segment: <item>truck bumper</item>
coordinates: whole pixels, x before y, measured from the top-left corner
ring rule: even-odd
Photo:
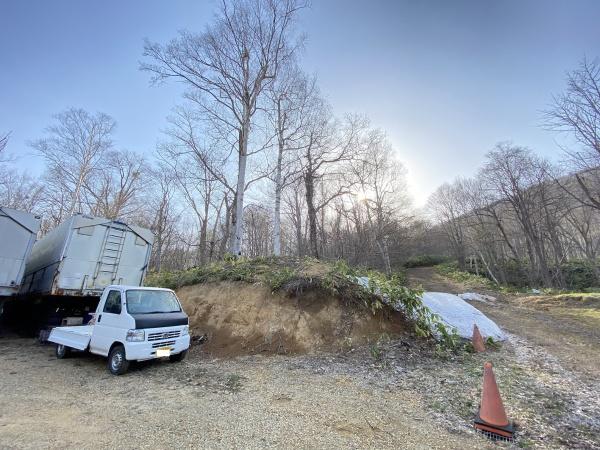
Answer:
[[[171,352],[171,355],[177,354],[188,349],[190,345],[190,336],[186,335],[175,339],[173,344],[168,344],[164,345],[159,342],[127,342],[125,348],[127,360],[135,360],[140,361],[153,359],[157,358],[156,351],[159,348],[170,348]]]

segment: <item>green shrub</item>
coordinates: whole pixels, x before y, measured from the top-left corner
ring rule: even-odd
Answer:
[[[501,345],[500,342],[496,341],[492,336],[489,336],[485,341],[485,345],[489,348],[496,350],[500,348]]]
[[[460,270],[456,262],[449,262],[435,266],[436,272],[454,281],[465,284],[465,285],[475,287],[484,287],[489,289],[493,289],[497,287],[491,280],[483,276]]]
[[[559,270],[564,280],[564,286],[560,286],[557,278],[555,279],[556,287],[541,290],[547,295],[557,293],[557,289],[581,291],[592,291],[597,290],[600,284],[597,273],[600,271],[600,267],[589,261],[581,260],[572,260],[562,264],[558,267],[551,267],[548,274],[553,278]],[[501,279],[506,283],[499,288],[510,292],[529,290],[531,282],[528,276],[530,269],[527,261],[508,260],[499,264],[497,268],[502,275]],[[437,272],[455,281],[475,286],[482,285],[487,288],[498,288],[493,281],[485,276],[459,270],[456,262],[439,264],[436,268]],[[537,285],[532,286],[538,288],[542,284],[542,280],[537,280]]]
[[[232,281],[263,282],[278,287],[282,282],[293,274],[293,269],[282,264],[275,258],[259,258],[253,259],[228,257],[221,261],[211,263],[204,266],[200,266],[181,271],[153,273],[148,274],[145,281],[145,285],[164,287],[172,289],[177,289],[184,286],[217,281]]]
[[[409,258],[404,264],[404,267],[408,268],[423,267],[431,267],[445,262],[449,259],[447,257],[436,255],[420,255]]]
[[[499,263],[499,269],[503,272],[505,281],[509,285],[518,288],[523,288],[529,286],[529,278],[528,274],[529,270],[529,263],[526,261],[512,259]]]
[[[382,308],[385,302],[404,313],[408,320],[412,322],[416,334],[421,337],[431,337],[435,336],[440,339],[443,347],[454,350],[459,347],[459,339],[454,328],[450,331],[443,323],[440,318],[424,305],[421,299],[422,291],[411,289],[404,285],[401,278],[394,275],[388,277],[384,274],[373,270],[362,271],[358,269],[349,267],[344,261],[335,264],[334,273],[343,275],[345,279],[355,279],[362,277],[368,277],[368,286],[362,286],[363,298],[366,306],[370,307],[373,313]],[[335,289],[338,293],[340,289]]]
[[[565,282],[567,288],[573,290],[580,290],[592,288],[598,286],[598,278],[596,272],[599,268],[594,266],[590,261],[572,260],[561,265],[560,269],[562,272]]]

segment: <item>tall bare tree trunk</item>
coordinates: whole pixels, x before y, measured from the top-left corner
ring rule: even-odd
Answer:
[[[300,203],[299,197],[299,193],[295,191],[294,198],[294,202],[295,226],[297,246],[298,257],[304,256],[303,239],[302,228],[303,216],[303,212]]]
[[[314,203],[314,176],[310,167],[305,174],[304,178],[305,184],[307,207],[309,226],[309,242],[311,254],[314,258],[319,258],[317,231],[317,212]]]
[[[284,145],[280,134],[278,145],[278,155],[275,178],[275,201],[273,227],[273,253],[276,257],[281,255],[281,207],[282,183],[282,169]]]
[[[230,250],[233,255],[240,256],[241,254],[243,231],[243,220],[244,198],[246,179],[247,151],[248,141],[248,134],[250,126],[250,121],[249,108],[245,107],[244,112],[244,123],[239,135],[239,150],[237,186],[236,190],[234,214],[232,216],[232,226],[233,238]]]
[[[384,265],[385,271],[387,275],[391,275],[392,270],[391,269],[391,264],[390,260],[388,247],[386,243],[381,239],[379,237],[377,238],[376,239],[376,243],[380,252]]]
[[[82,168],[82,171],[79,176],[75,187],[71,204],[69,211],[69,215],[73,215],[76,212],[81,212],[81,190],[84,180],[85,175],[86,176],[87,172],[87,168]]]
[[[234,213],[233,211],[234,205],[231,205],[226,199],[225,207],[226,205],[225,219],[225,223],[223,237],[219,247],[219,256],[222,257],[225,253],[228,245],[228,241],[232,239],[233,235],[231,232],[231,224],[234,223],[234,219],[231,217]]]

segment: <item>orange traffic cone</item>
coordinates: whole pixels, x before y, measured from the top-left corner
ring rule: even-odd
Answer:
[[[490,437],[496,439],[502,439],[511,440],[514,433],[514,428],[507,418],[499,391],[492,368],[492,364],[487,361],[484,365],[483,387],[480,408],[474,423],[474,427]]]
[[[486,350],[482,335],[481,334],[476,324],[474,324],[472,339],[472,344],[474,349],[476,353],[483,352]]]

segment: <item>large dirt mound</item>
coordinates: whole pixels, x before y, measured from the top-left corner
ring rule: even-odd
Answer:
[[[290,296],[281,292],[273,292],[265,285],[242,282],[222,281],[182,287],[177,292],[190,319],[190,328],[193,335],[207,335],[208,339],[203,348],[215,356],[232,356],[262,353],[309,353],[322,350],[333,351],[374,341],[383,335],[394,336],[405,334],[409,328],[402,315],[388,308],[380,309],[375,315],[367,308],[324,293],[320,290],[307,290],[296,296]]]

